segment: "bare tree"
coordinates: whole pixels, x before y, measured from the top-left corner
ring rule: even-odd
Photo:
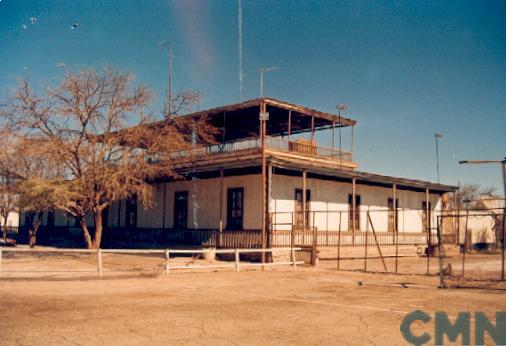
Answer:
[[[103,228],[103,212],[112,202],[136,196],[146,206],[153,205],[151,180],[157,177],[174,175],[170,155],[159,155],[170,152],[184,150],[191,147],[192,138],[202,142],[213,139],[211,128],[203,118],[196,119],[176,117],[163,122],[153,123],[151,117],[145,114],[152,97],[151,93],[142,86],[133,87],[133,75],[107,69],[102,73],[90,70],[67,74],[56,88],[47,87],[42,95],[38,95],[25,80],[10,97],[8,117],[13,127],[25,136],[35,137],[39,142],[39,150],[35,153],[57,175],[44,177],[38,176],[30,178],[24,183],[28,186],[44,186],[40,189],[51,196],[49,203],[59,210],[75,217],[80,224],[87,248],[100,248]],[[89,214],[93,216],[95,231],[90,232],[84,218]]]
[[[3,241],[6,241],[7,237],[7,230],[8,220],[11,214],[19,210],[19,204],[18,206],[19,196],[17,190],[17,176],[13,173],[14,167],[18,166],[18,160],[16,159],[15,140],[11,130],[3,123],[0,132],[0,146],[2,149],[0,152],[0,218],[2,219],[1,228]]]
[[[483,187],[477,184],[465,184],[460,187],[458,193],[457,191],[459,197],[457,202],[459,208],[463,209],[467,207],[471,209],[486,209],[486,207],[481,200],[484,197],[490,197],[494,193],[495,189],[494,187]],[[456,209],[455,198],[450,198],[450,207]]]

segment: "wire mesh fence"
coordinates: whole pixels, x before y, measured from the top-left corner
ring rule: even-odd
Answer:
[[[481,281],[504,280],[504,208],[489,208],[457,210],[400,209],[395,212],[391,209],[370,209],[357,211],[354,215],[348,211],[316,211],[277,213],[271,214],[271,243],[275,246],[290,246],[312,247],[323,266],[340,270],[348,270],[406,275],[429,275],[440,276],[440,286],[453,285],[468,281]]]

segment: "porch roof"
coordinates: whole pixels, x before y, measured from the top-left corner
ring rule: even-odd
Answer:
[[[433,193],[443,193],[456,191],[459,187],[451,185],[443,184],[420,180],[389,176],[374,173],[343,169],[330,166],[318,165],[312,165],[308,163],[284,159],[277,157],[269,157],[267,162],[271,162],[275,169],[275,173],[296,176],[300,175],[303,170],[306,170],[309,177],[351,182],[355,177],[357,184],[375,185],[387,187],[396,184],[399,189],[414,190],[422,192],[428,189]],[[219,169],[222,167],[232,175],[253,174],[258,174],[261,170],[261,161],[259,157],[252,156],[243,160],[235,160],[225,163],[207,164],[200,167],[193,166],[185,167],[181,167],[179,171],[182,175],[192,175],[204,177],[215,177],[219,176]]]
[[[303,133],[312,131],[313,125],[315,131],[336,127],[346,127],[356,125],[356,121],[348,118],[279,100],[269,97],[263,97],[246,101],[200,111],[181,116],[182,117],[191,117],[195,119],[206,117],[211,124],[215,127],[222,130],[220,140],[232,140],[240,138],[256,137],[259,133],[259,115],[261,103],[265,103],[269,118],[267,122],[267,134],[273,136],[286,135],[289,131],[289,126],[291,134]],[[164,121],[151,124],[155,126],[163,126]]]

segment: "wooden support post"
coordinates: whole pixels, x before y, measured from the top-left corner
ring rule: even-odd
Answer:
[[[337,255],[337,270],[341,269],[340,268],[340,253],[341,235],[341,227],[342,221],[341,223],[342,217],[342,211],[339,211],[339,221],[338,232],[338,236]]]
[[[351,159],[353,162],[354,157],[355,145],[355,125],[352,125],[352,129],[351,142]]]
[[[273,167],[271,162],[270,161],[267,165],[267,200],[266,204],[267,214],[267,235],[267,248],[270,248],[272,244],[271,243],[272,228],[271,221],[271,214],[270,210],[271,208],[272,186]]]
[[[102,268],[102,253],[101,249],[98,249],[97,252],[97,269],[98,277],[101,278],[102,278],[103,269]]]
[[[443,247],[441,233],[441,220],[443,220],[439,217],[436,217],[436,233],[438,244],[438,256],[440,284],[439,288],[446,288],[446,286],[444,280],[443,257]]]
[[[267,207],[266,198],[267,200],[266,191],[266,154],[265,150],[266,134],[266,121],[262,119],[262,117],[260,114],[261,139],[262,168],[262,181],[261,186],[262,194],[261,192],[262,200],[262,209],[261,213],[262,219],[262,225],[261,242],[262,250],[266,250],[266,219]],[[266,108],[263,100],[260,104],[260,113],[264,113]],[[262,251],[261,256],[261,262],[265,264],[265,251]]]
[[[291,124],[292,118],[291,120],[292,112],[293,111],[289,110],[288,115],[288,141],[290,141],[291,131]]]
[[[236,272],[239,272],[240,270],[240,257],[239,250],[237,247],[235,250],[235,268]]]
[[[333,121],[332,124],[332,150],[333,148],[332,153],[332,158],[334,157],[335,141],[335,121]]]
[[[502,236],[501,259],[501,280],[504,281],[506,273],[505,274],[506,269],[505,246],[506,237],[505,239],[506,216],[506,158],[502,162],[503,184],[503,196],[505,199],[503,203],[504,209],[503,207],[502,229]]]
[[[315,140],[314,139],[315,129],[314,118],[314,114],[311,118],[311,141]]]
[[[355,241],[356,221],[356,178],[353,178],[352,181],[352,239],[353,245],[355,245]]]
[[[303,170],[302,175],[302,226],[303,235],[306,230],[307,225],[306,224],[306,217],[307,209],[306,211],[307,196],[306,192],[307,188],[307,182],[306,180],[307,174],[306,170]]]
[[[222,236],[224,225],[223,227],[224,222],[223,221],[224,201],[224,171],[223,167],[221,168],[220,169],[220,189],[219,210],[219,226],[218,243],[218,247],[220,247],[222,243]]]
[[[429,190],[430,189],[426,188],[426,217],[427,237],[427,262],[426,275],[429,275],[430,271],[430,259],[431,243],[431,239],[430,218],[430,207],[429,205],[430,201],[429,194]]]
[[[295,231],[294,226],[295,216],[295,212],[292,212],[291,215],[292,222],[291,223],[291,245],[290,243],[292,249],[293,248],[295,247]]]
[[[467,240],[468,232],[467,230],[468,226],[468,221],[469,211],[466,207],[466,211],[465,228],[464,241],[462,263],[462,267],[461,280],[463,281],[465,278],[465,261],[467,249],[467,244],[468,238]]]
[[[297,270],[296,265],[296,255],[294,247],[292,247],[291,250],[291,258],[293,271],[296,271]]]
[[[165,255],[166,259],[165,266],[165,274],[168,275],[169,273],[169,266],[170,256],[169,249],[165,249]]]
[[[365,245],[364,264],[364,272],[367,272],[367,268],[368,252],[368,238],[369,220],[370,220],[369,213],[369,209],[366,213],[366,221],[365,240]]]
[[[457,227],[458,240],[458,244],[460,244],[460,182],[459,180],[458,189],[455,194],[455,201],[457,212]]]
[[[396,199],[397,195],[397,189],[396,184],[393,184],[393,192],[392,190],[393,196],[393,223],[395,238],[395,274],[399,273],[398,272],[398,259],[399,241],[398,237],[399,237],[398,229],[397,210],[397,203]]]
[[[317,262],[317,251],[318,233],[317,229],[315,226],[315,216],[316,212],[314,210],[312,213],[312,224],[309,226],[313,228],[313,232],[312,253],[312,265],[315,266],[316,266]]]
[[[2,250],[0,247],[0,275],[1,277],[2,269]]]

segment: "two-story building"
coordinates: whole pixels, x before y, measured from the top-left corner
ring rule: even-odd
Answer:
[[[218,129],[217,144],[203,146],[196,143],[193,150],[169,153],[179,177],[161,177],[155,181],[155,206],[147,209],[133,199],[115,203],[109,207],[105,217],[104,246],[133,246],[138,243],[163,245],[176,243],[209,246],[230,246],[253,247],[284,246],[292,244],[306,244],[311,234],[317,234],[319,245],[334,245],[338,234],[343,244],[360,244],[360,234],[373,228],[378,233],[391,234],[399,234],[402,243],[418,243],[436,223],[435,215],[443,207],[442,196],[456,189],[452,186],[410,179],[392,177],[359,171],[353,155],[355,120],[266,97],[184,115],[195,118],[205,116]],[[46,230],[74,227],[74,220],[58,213],[46,221]],[[317,140],[323,133],[331,145],[321,146]],[[342,139],[346,130],[346,146]]]

